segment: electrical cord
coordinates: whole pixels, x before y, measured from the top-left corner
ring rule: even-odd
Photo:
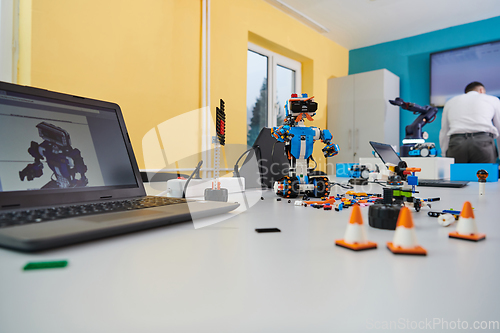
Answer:
[[[383,188],[387,188],[386,184],[387,186],[386,182],[380,182],[376,180],[373,181],[368,183],[372,183],[377,184],[383,187]]]
[[[236,177],[240,177],[239,171],[238,168],[238,164],[242,157],[245,156],[246,153],[249,152],[254,149],[260,149],[259,146],[256,146],[248,149],[243,153],[242,153],[236,162],[233,169],[234,173]]]
[[[334,186],[336,185],[341,187],[342,188],[347,189],[351,189],[355,188],[351,185],[347,184],[343,184],[335,182],[329,182],[330,186]]]
[[[187,187],[189,183],[195,174],[199,174],[198,173],[200,169],[202,164],[203,164],[203,160],[200,160],[200,161],[193,172],[189,177],[186,182],[183,191],[182,198],[185,198],[185,194],[186,194]]]
[[[249,148],[243,153],[240,156],[236,162],[233,169],[234,173],[234,176],[238,178],[238,181],[241,189],[243,186],[241,181],[241,177],[239,173],[238,166],[238,164],[242,157],[249,152],[255,149],[260,149],[258,145],[257,146]],[[243,197],[246,209],[250,208],[249,207],[247,198],[245,194],[244,193]]]
[[[274,151],[276,143],[278,143],[278,141],[275,141],[273,144],[271,152],[271,160],[273,164],[274,162]]]
[[[312,154],[310,157],[311,159],[315,164],[314,168],[311,169],[311,171],[315,171],[318,165],[317,163],[312,156]]]

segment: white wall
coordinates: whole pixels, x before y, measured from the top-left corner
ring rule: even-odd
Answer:
[[[1,0],[0,3],[0,81],[13,82],[13,46],[14,8],[14,0]]]

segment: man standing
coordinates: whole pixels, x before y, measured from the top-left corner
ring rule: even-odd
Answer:
[[[455,163],[495,163],[498,155],[494,142],[494,138],[498,137],[500,132],[500,99],[494,96],[486,95],[485,87],[480,82],[471,82],[465,89],[465,94],[454,97],[446,102],[443,110],[441,131],[440,132],[440,144],[443,156],[455,158]]]

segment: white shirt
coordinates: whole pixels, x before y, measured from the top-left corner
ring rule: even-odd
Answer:
[[[476,91],[471,91],[466,94],[456,96],[446,102],[443,111],[441,129],[439,137],[442,156],[446,156],[446,152],[448,148],[450,135],[456,134],[482,132],[488,132],[493,134],[496,139],[500,132],[500,99],[494,96],[483,94]]]

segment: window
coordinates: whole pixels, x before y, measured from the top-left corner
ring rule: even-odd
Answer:
[[[262,127],[269,127],[281,125],[285,117],[284,106],[292,93],[301,93],[301,63],[275,53],[251,43],[250,42],[247,56],[247,135],[247,144],[252,146]]]

